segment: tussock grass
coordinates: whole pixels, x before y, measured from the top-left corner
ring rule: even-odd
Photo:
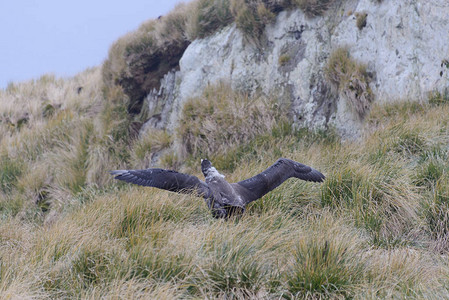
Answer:
[[[407,177],[401,173],[402,165],[394,165],[390,163],[385,163],[380,169],[373,169],[359,165],[344,168],[336,173],[329,175],[328,179],[322,187],[321,204],[345,211],[349,211],[354,220],[356,226],[366,229],[371,236],[374,245],[383,246],[393,246],[398,243],[413,242],[412,236],[407,236],[418,223],[417,209],[419,204],[416,188],[408,182]]]
[[[369,257],[365,275],[372,279],[358,288],[356,299],[394,298],[401,297],[424,298],[433,298],[446,297],[444,290],[439,281],[441,275],[440,270],[435,263],[431,261],[429,256],[421,252],[408,249],[396,249],[391,251],[379,250],[374,250],[366,253]]]
[[[274,22],[276,15],[273,7],[269,1],[264,1],[232,0],[230,5],[235,21],[236,25],[248,40],[260,45],[263,41],[263,32],[266,25]]]
[[[359,30],[362,30],[365,26],[366,28],[367,22],[367,18],[368,14],[365,12],[361,12],[363,13],[356,13],[356,25]]]
[[[0,189],[2,193],[9,193],[15,185],[19,176],[20,176],[23,171],[22,163],[20,160],[16,160],[12,161],[5,154],[0,160],[1,164],[0,177]]]
[[[283,66],[287,64],[291,59],[291,58],[288,54],[284,54],[280,56],[279,57],[278,62],[280,66]]]
[[[132,154],[132,159],[135,163],[137,168],[142,168],[146,166],[150,166],[154,159],[159,154],[164,150],[170,148],[173,143],[173,139],[172,135],[165,130],[152,129],[145,132],[141,136],[135,144]]]
[[[341,97],[347,100],[352,108],[361,119],[365,116],[369,110],[374,97],[369,85],[371,80],[365,65],[358,62],[351,58],[350,55],[349,49],[345,48],[337,48],[330,56],[325,71],[326,77],[339,93]]]
[[[0,177],[1,199],[5,209],[14,215],[19,214],[22,218],[42,219],[47,212],[61,210],[66,204],[74,202],[74,197],[89,185],[103,186],[111,180],[106,172],[112,166],[119,165],[123,158],[130,155],[124,153],[127,146],[117,147],[126,144],[123,140],[125,130],[116,125],[124,122],[116,119],[119,105],[113,101],[105,103],[102,90],[100,69],[90,69],[70,79],[59,79],[49,75],[24,83],[11,85],[5,90],[0,92],[2,118],[14,121],[19,116],[26,113],[29,121],[20,128],[14,127],[3,121],[0,126],[5,132],[0,141],[1,159],[5,161],[1,165],[3,170]],[[48,114],[49,104],[52,108],[52,113]],[[11,105],[13,98],[16,105]]]
[[[302,10],[304,11],[304,13],[310,17],[313,17],[323,15],[328,9],[335,1],[336,0],[293,0],[292,2],[298,7]]]
[[[367,129],[363,138],[356,142],[341,142],[334,133],[294,129],[282,109],[268,99],[234,92],[225,84],[209,87],[203,96],[191,100],[185,105],[179,128],[172,134],[162,131],[150,131],[135,136],[128,128],[136,120],[129,117],[126,97],[120,88],[102,89],[100,70],[96,69],[66,80],[47,76],[31,82],[11,85],[0,93],[0,110],[1,122],[0,161],[0,293],[2,297],[26,299],[71,298],[166,298],[173,299],[200,298],[253,299],[338,298],[446,298],[449,279],[448,244],[449,179],[448,175],[449,107],[446,102],[375,104],[366,118]],[[107,170],[129,167],[145,168],[160,156],[161,162],[202,178],[198,160],[207,155],[230,182],[236,182],[259,173],[281,156],[308,164],[323,172],[327,178],[323,184],[317,184],[291,179],[261,199],[249,205],[244,216],[226,221],[213,219],[202,198],[113,182]],[[26,122],[16,127],[24,109],[29,113]],[[18,99],[21,108],[10,104],[9,99]],[[175,147],[180,140],[183,152]]]
[[[216,86],[211,86],[206,89],[203,96],[189,100],[185,104],[180,119],[180,124],[177,130],[177,137],[181,142],[184,153],[197,157],[203,156],[213,158],[225,154],[228,150],[235,149],[248,143],[255,138],[273,130],[277,126],[277,122],[283,123],[284,117],[281,108],[277,111],[273,109],[273,104],[260,97],[256,98],[251,98],[247,94],[239,92],[232,92],[232,89],[226,84],[223,83]]]
[[[204,38],[218,31],[224,27],[232,23],[233,19],[233,16],[230,9],[229,1],[223,0],[201,0],[193,2],[188,21],[186,25],[186,35],[188,39],[192,41],[199,38]]]
[[[437,106],[443,104],[447,104],[449,100],[449,89],[446,88],[443,92],[436,91],[429,94],[429,103],[435,106]],[[447,62],[445,64],[447,68],[449,65],[449,63]]]

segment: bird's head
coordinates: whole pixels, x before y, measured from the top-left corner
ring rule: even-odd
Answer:
[[[212,166],[211,162],[207,159],[201,159],[201,165],[202,171],[205,177],[206,176],[207,176],[209,170]]]
[[[209,160],[205,159],[202,159],[201,162],[202,171],[205,177],[206,177],[206,182],[208,178],[210,179],[216,177],[226,178],[225,177],[225,176],[219,173]]]

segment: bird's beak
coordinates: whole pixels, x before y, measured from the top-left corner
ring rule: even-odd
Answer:
[[[201,163],[202,163],[204,159],[201,159]]]

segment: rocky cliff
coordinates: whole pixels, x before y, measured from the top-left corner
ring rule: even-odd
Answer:
[[[429,92],[448,90],[449,82],[449,2],[445,0],[413,0],[395,1],[351,0],[338,3],[323,16],[309,17],[299,10],[284,11],[278,14],[274,23],[265,27],[263,41],[257,44],[247,40],[235,25],[231,25],[206,38],[193,41],[186,49],[179,62],[179,69],[174,69],[163,77],[159,90],[153,90],[146,98],[152,117],[147,125],[159,128],[174,128],[183,104],[188,98],[199,95],[207,85],[222,81],[228,82],[234,89],[273,96],[290,105],[291,118],[298,127],[326,128],[333,125],[344,137],[358,137],[364,120],[354,112],[344,94],[338,92],[326,78],[325,70],[330,56],[337,49],[343,47],[347,48],[351,58],[365,65],[370,78],[369,85],[375,100],[381,102],[407,100],[421,101],[427,98]]]

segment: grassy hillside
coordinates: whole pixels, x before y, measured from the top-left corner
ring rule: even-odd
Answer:
[[[30,82],[11,84],[0,92],[0,298],[11,299],[118,299],[239,299],[410,298],[449,299],[449,264],[447,260],[449,243],[449,95],[433,94],[426,103],[410,102],[382,105],[374,103],[365,67],[351,60],[345,48],[336,51],[329,61],[327,78],[339,92],[347,95],[353,110],[365,123],[365,135],[359,140],[342,142],[332,129],[321,131],[294,129],[288,116],[288,108],[268,97],[233,91],[224,83],[207,87],[202,96],[188,100],[174,131],[152,129],[139,131],[146,116],[141,101],[142,95],[159,83],[159,77],[175,66],[190,41],[205,37],[234,21],[250,42],[262,41],[262,30],[280,11],[299,7],[312,17],[324,13],[336,0],[197,0],[178,7],[166,16],[145,23],[138,30],[123,37],[111,47],[108,59],[102,67],[90,69],[72,78],[62,80],[48,74]],[[247,208],[244,216],[226,221],[214,219],[201,198],[115,182],[107,171],[122,168],[146,168],[154,164],[202,177],[199,159],[208,157],[230,182],[247,178],[265,169],[280,157],[287,157],[313,166],[328,176],[324,183],[317,184],[291,179]],[[358,79],[358,86],[347,86],[349,77]]]
[[[342,143],[332,132],[294,131],[280,109],[270,99],[249,97],[240,93],[229,93],[229,88],[222,85],[212,87],[201,97],[188,101],[179,126],[174,132],[151,131],[140,137],[132,130],[134,121],[127,113],[126,98],[120,90],[103,89],[100,69],[92,69],[65,81],[47,75],[35,81],[11,85],[0,93],[0,263],[0,295],[4,298],[167,298],[329,298],[448,298],[449,266],[447,261],[449,213],[449,148],[448,97],[435,94],[426,105],[414,102],[374,107],[366,118],[366,134],[361,141]],[[156,154],[161,160],[161,164],[200,176],[199,159],[207,155],[226,174],[229,181],[237,181],[261,171],[282,156],[312,165],[328,176],[322,185],[292,179],[250,206],[242,218],[226,221],[213,219],[202,200],[195,197],[113,182],[107,170],[124,167],[147,167]],[[183,141],[184,149],[172,148],[175,139]]]

